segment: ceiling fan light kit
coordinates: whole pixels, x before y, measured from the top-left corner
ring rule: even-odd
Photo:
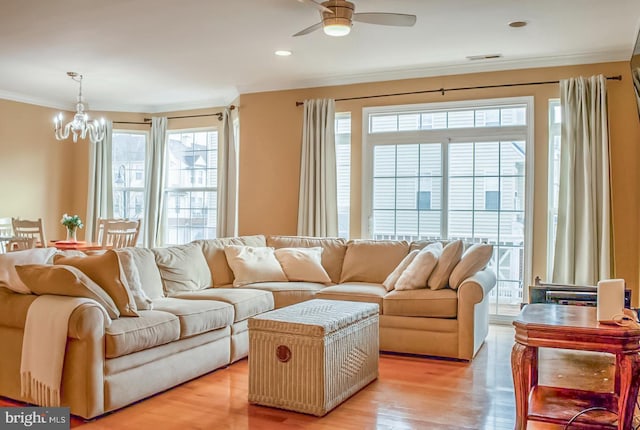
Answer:
[[[371,12],[373,13],[355,13],[355,7],[354,3],[343,0],[328,0],[321,3],[311,0],[297,0],[304,4],[308,4],[319,10],[321,15],[322,21],[304,29],[292,36],[296,37],[308,34],[322,28],[325,34],[336,37],[345,36],[349,34],[354,21],[378,25],[409,27],[415,25],[417,19],[415,15],[391,13]]]

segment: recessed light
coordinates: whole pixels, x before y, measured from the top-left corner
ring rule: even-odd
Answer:
[[[292,52],[288,50],[277,50],[276,52],[275,50],[275,55],[284,57],[293,55],[292,54]]]
[[[518,28],[525,27],[528,23],[525,21],[513,21],[508,23],[508,25],[513,28]]]

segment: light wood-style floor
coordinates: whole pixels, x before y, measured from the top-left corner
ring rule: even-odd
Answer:
[[[322,418],[247,404],[248,366],[246,359],[123,409],[88,422],[74,418],[71,426],[82,430],[103,429],[134,430],[192,429],[313,430],[361,430],[365,429],[424,430],[510,430],[514,428],[515,407],[510,362],[510,353],[513,342],[514,329],[508,326],[492,326],[487,341],[471,364],[453,361],[382,354],[380,361],[380,378]],[[611,358],[600,355],[546,350],[541,352],[540,367],[540,383],[606,391],[612,388]],[[562,427],[531,423],[528,430],[557,429]]]

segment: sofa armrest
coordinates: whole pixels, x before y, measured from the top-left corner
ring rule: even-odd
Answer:
[[[488,295],[496,284],[496,276],[494,272],[489,270],[483,270],[464,280],[457,290],[458,298],[458,356],[463,359],[471,360],[479,349],[488,333],[488,318],[489,310]]]
[[[458,289],[458,300],[469,300],[473,303],[479,303],[485,298],[496,285],[496,274],[491,270],[485,269],[466,279],[462,282]]]
[[[28,294],[22,294],[14,292],[4,287],[0,287],[0,326],[23,329],[25,324],[27,312],[31,304],[37,297],[36,295]]]
[[[104,312],[97,303],[93,304],[86,303],[79,306],[74,310],[69,319],[68,326],[68,337],[74,339],[82,340],[95,339],[102,339],[105,333],[105,327],[112,321],[106,321],[107,317]]]

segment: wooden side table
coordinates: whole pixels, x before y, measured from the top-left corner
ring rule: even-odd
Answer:
[[[513,323],[516,331],[511,361],[516,401],[516,430],[526,429],[528,421],[537,421],[565,425],[578,413],[592,407],[604,408],[616,412],[617,417],[606,411],[596,410],[581,415],[574,422],[571,428],[608,429],[628,430],[632,428],[633,416],[640,383],[640,329],[610,325],[598,324],[596,317],[596,308],[592,307],[546,304],[530,304],[525,306]],[[603,352],[615,355],[616,374],[614,392],[604,393],[538,385],[538,351],[539,347]]]

